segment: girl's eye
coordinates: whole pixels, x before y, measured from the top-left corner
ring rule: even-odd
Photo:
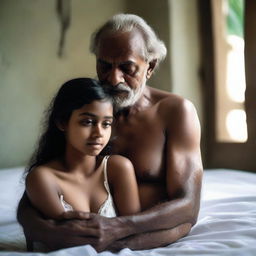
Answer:
[[[112,122],[106,121],[108,122],[103,122],[103,127],[106,128],[111,127],[112,126]]]
[[[86,120],[82,120],[81,123],[80,121],[81,125],[85,126],[89,126],[93,125],[93,120],[89,119],[84,119]]]

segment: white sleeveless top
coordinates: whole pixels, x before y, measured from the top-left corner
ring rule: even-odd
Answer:
[[[110,156],[105,156],[102,161],[103,161],[104,182],[104,186],[108,194],[107,198],[101,206],[99,210],[98,209],[98,214],[102,215],[103,216],[111,218],[111,217],[115,217],[117,216],[115,206],[111,194],[108,182],[107,173],[107,161],[109,157]],[[63,195],[60,195],[60,201],[65,211],[73,211],[73,207],[65,201]]]

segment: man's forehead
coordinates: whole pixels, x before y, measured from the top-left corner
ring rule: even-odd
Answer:
[[[124,65],[132,65],[136,64],[137,61],[134,59],[133,58],[125,60],[119,60],[119,61],[108,58],[108,59],[101,58],[97,58],[97,62],[101,64],[109,64],[113,65],[111,64]]]
[[[126,31],[121,31],[123,30],[117,31],[107,30],[103,32],[102,33],[99,38],[99,42],[102,42],[112,40],[118,40],[124,38],[126,41],[131,40],[142,40],[142,42],[144,41],[143,37],[141,33],[138,29],[132,29],[134,30]]]
[[[100,38],[98,51],[97,56],[97,58],[104,60],[105,60],[113,58],[115,59],[121,57],[122,61],[135,61],[135,59],[143,56],[141,56],[144,51],[144,41],[142,37],[139,32],[132,31],[130,32],[118,32],[104,33]]]

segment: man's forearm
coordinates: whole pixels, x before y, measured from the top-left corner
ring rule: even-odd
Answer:
[[[29,225],[34,222],[31,222],[30,220],[31,216],[33,219],[34,214],[38,214],[34,208],[32,208],[30,203],[26,195],[26,193],[24,193],[19,203],[17,213],[17,219],[23,228],[24,232],[26,236],[33,236],[33,226]]]
[[[114,251],[118,251],[124,248],[129,248],[133,250],[137,250],[150,249],[157,247],[165,246],[174,242],[183,237],[189,233],[192,225],[190,223],[186,224],[182,224],[177,226],[177,227],[169,229],[150,232],[133,235],[127,238],[122,239],[114,242],[113,244],[108,247],[108,249]]]
[[[199,202],[194,202],[194,203],[190,200],[184,198],[180,199],[177,199],[162,203],[155,206],[145,211],[138,214],[132,216],[118,217],[119,221],[123,222],[123,227],[122,231],[119,235],[119,239],[132,235],[137,234],[154,231],[170,229],[174,228],[178,225],[187,224],[189,223],[191,226],[195,224],[198,213],[199,207]]]
[[[22,225],[26,238],[29,239],[33,238],[34,241],[40,241],[44,236],[43,232],[38,232],[38,230],[46,230],[47,228],[47,224],[50,224],[50,221],[45,221],[36,209],[32,207],[30,202],[25,193],[24,193],[22,198],[20,201],[17,212],[17,218],[18,222]]]
[[[192,176],[192,174],[181,184],[184,184],[180,188],[173,192],[168,201],[162,202],[140,213],[130,216],[122,216],[118,217],[116,221],[123,223],[121,231],[120,233],[116,233],[117,240],[133,235],[150,232],[169,229],[175,228],[176,226],[189,223],[192,227],[196,222],[200,206],[201,183],[202,177],[202,172],[199,168]]]
[[[83,217],[87,214],[76,213],[72,214],[75,219],[65,219],[57,222],[53,220],[46,219],[32,206],[27,197],[26,194],[24,194],[19,204],[17,214],[17,218],[19,222],[23,227],[24,231],[28,244],[28,249],[32,249],[32,241],[38,241],[44,244],[49,250],[53,250],[75,246],[89,244],[96,248],[102,249],[98,236],[88,227],[86,220],[89,217]]]

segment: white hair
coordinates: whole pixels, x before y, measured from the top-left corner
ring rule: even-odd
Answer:
[[[103,32],[107,31],[112,32],[116,32],[120,31],[124,32],[128,32],[132,31],[136,29],[140,32],[144,40],[144,44],[145,46],[143,50],[142,56],[144,60],[150,62],[156,59],[156,66],[165,59],[167,52],[166,46],[165,46],[164,42],[159,39],[154,31],[145,21],[145,20],[138,16],[133,14],[118,14],[113,16],[113,17],[100,27],[92,34],[90,48],[91,52],[97,55],[98,48],[101,36]]]

